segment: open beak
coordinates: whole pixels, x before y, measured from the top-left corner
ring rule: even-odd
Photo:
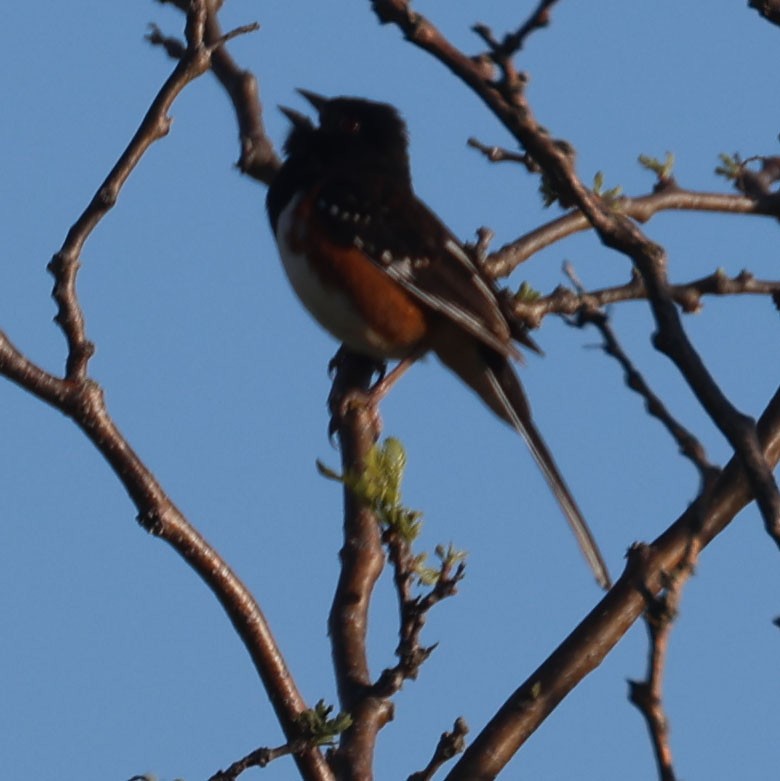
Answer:
[[[328,99],[316,93],[304,89],[298,88],[296,91],[301,95],[319,112],[328,101]]]
[[[279,106],[280,111],[285,115],[296,128],[313,129],[313,124],[309,118],[299,112],[285,106]]]
[[[308,117],[295,110],[285,106],[279,106],[280,110],[290,121],[297,128],[313,129],[314,125]],[[316,93],[303,89],[297,89],[296,91],[309,102],[318,113],[328,101],[328,99]]]

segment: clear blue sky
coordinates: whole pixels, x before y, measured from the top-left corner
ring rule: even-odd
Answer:
[[[84,250],[79,288],[96,354],[90,366],[119,425],[167,490],[258,596],[306,699],[335,701],[325,623],[336,575],[340,530],[340,490],[316,474],[315,459],[339,464],[326,436],[327,362],[337,346],[308,319],[287,288],[266,221],[263,189],[231,167],[238,154],[231,106],[209,75],[189,87],[173,107],[173,132],[149,152]],[[196,781],[258,746],[283,740],[248,657],[211,594],[171,550],[136,527],[132,506],[115,478],[71,422],[4,381],[0,383],[0,754],[4,778],[121,780],[142,772]],[[422,548],[449,541],[469,552],[468,575],[459,595],[432,613],[423,640],[441,644],[420,674],[397,698],[396,720],[381,733],[376,778],[399,779],[425,764],[441,732],[462,714],[474,732],[594,604],[600,595],[523,444],[431,359],[412,370],[382,407],[386,434],[401,437],[408,450],[407,503],[426,512]],[[718,153],[776,154],[779,117],[773,94],[780,34],[740,2],[563,2],[554,10],[552,28],[536,34],[518,62],[531,76],[529,99],[542,124],[577,147],[580,174],[589,182],[597,170],[631,194],[647,192],[653,181],[635,162],[638,154],[676,153],[680,185],[704,190],[727,186],[713,175]],[[11,3],[5,8],[0,87],[3,188],[0,326],[32,359],[54,372],[62,369],[65,343],[55,325],[46,264],[126,143],[173,64],[141,39],[150,20],[180,35],[181,14],[151,3]],[[404,42],[395,28],[379,26],[366,3],[257,3],[229,0],[222,15],[225,28],[258,19],[262,31],[230,44],[237,60],[260,76],[270,135],[281,144],[286,124],[275,104],[302,106],[294,87],[389,100],[408,117],[417,190],[464,240],[485,223],[502,244],[555,215],[540,210],[536,180],[517,167],[488,165],[464,140],[509,144],[507,135],[469,92],[432,59]],[[778,556],[751,507],[703,555],[672,638],[666,697],[680,777],[765,780],[776,775],[780,753],[769,726],[780,721],[780,681],[777,664]],[[536,336],[547,354],[521,370],[537,419],[617,575],[630,542],[656,537],[697,493],[697,476],[623,383],[617,365],[597,350],[598,336],[549,319]],[[656,773],[642,720],[626,700],[626,680],[645,673],[646,635],[640,624],[555,713],[509,766],[506,778],[651,781]],[[733,402],[757,416],[778,386],[778,322],[768,299],[708,300],[703,312],[684,321],[695,344]],[[749,268],[761,277],[777,277],[778,228],[768,219],[666,214],[645,229],[668,247],[674,281]],[[630,304],[611,312],[625,346],[673,411],[723,464],[730,452],[669,362],[649,347],[652,324],[645,304]],[[622,283],[629,275],[628,262],[587,235],[556,245],[524,266],[514,277],[546,292],[562,281],[561,262],[570,259],[588,286]],[[480,19],[500,32],[518,25],[533,3],[418,3],[457,45],[476,52],[481,46],[468,27]],[[392,590],[384,578],[373,611],[371,651],[375,671],[392,662],[396,627]],[[292,763],[283,760],[264,771],[264,778],[295,778]]]

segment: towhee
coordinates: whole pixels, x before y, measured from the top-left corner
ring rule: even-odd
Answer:
[[[415,196],[411,180],[405,124],[392,106],[357,98],[326,98],[300,90],[319,115],[319,125],[291,109],[281,108],[293,125],[285,145],[286,160],[272,182],[267,195],[268,214],[287,276],[301,301],[319,323],[352,351],[383,361],[396,358],[407,364],[430,350],[480,396],[491,409],[523,436],[554,494],[601,586],[610,587],[609,575],[600,552],[543,439],[532,422],[529,405],[510,361],[521,357],[512,340],[537,350],[522,325],[513,318],[494,284],[439,218]]]

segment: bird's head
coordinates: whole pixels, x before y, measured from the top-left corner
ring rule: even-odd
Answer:
[[[299,89],[299,93],[313,106],[318,116],[318,124],[314,124],[307,116],[287,107],[280,107],[293,126],[285,145],[285,151],[288,157],[308,155],[316,150],[317,159],[326,162],[340,162],[345,160],[356,160],[400,166],[405,170],[408,165],[406,127],[397,110],[389,104],[351,97],[326,98],[310,91]]]

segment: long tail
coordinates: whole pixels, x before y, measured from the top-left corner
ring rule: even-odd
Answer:
[[[544,440],[532,421],[529,405],[521,384],[510,363],[509,359],[492,349],[475,342],[473,350],[437,350],[440,359],[469,385],[497,415],[507,422],[522,435],[561,508],[599,584],[606,590],[611,586],[611,580],[606,565],[594,538],[579,508],[561,474]]]

